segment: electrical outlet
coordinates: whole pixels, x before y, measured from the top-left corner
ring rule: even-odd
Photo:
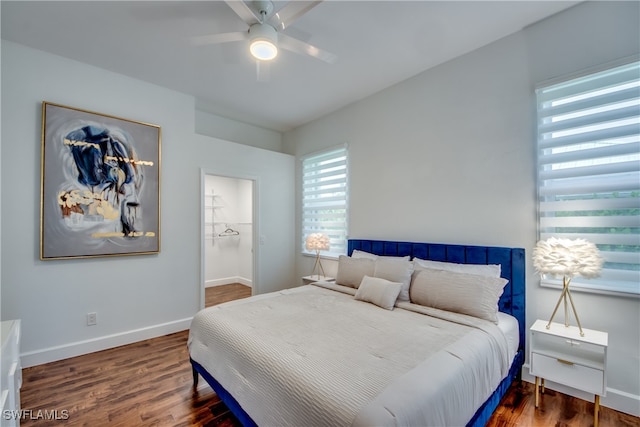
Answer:
[[[92,313],[87,313],[87,326],[97,325],[97,313],[95,312],[90,312]]]

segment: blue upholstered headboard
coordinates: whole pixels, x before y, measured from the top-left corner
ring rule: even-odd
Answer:
[[[354,239],[349,239],[348,244],[348,255],[351,255],[354,249],[360,250],[379,255],[394,256],[408,256],[437,261],[442,261],[466,264],[501,264],[502,277],[509,280],[499,301],[499,310],[517,318],[519,322],[520,334],[520,348],[524,349],[526,324],[525,319],[525,266],[524,249],[518,248],[493,247],[407,242]]]

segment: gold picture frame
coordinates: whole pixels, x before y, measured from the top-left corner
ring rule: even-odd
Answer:
[[[40,260],[129,255],[156,254],[160,252],[160,194],[161,130],[159,126],[43,101],[42,108],[41,179]]]

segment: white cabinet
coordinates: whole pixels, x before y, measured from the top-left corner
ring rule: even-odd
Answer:
[[[22,370],[20,362],[20,320],[9,320],[0,322],[1,326],[1,342],[2,344],[0,353],[1,369],[0,383],[1,391],[0,400],[2,411],[0,418],[0,426],[5,427],[9,427],[18,426],[20,422],[19,412],[20,408],[20,391],[22,380]]]
[[[548,322],[538,319],[530,329],[530,372],[535,378],[535,406],[538,407],[540,386],[544,394],[544,383],[545,379],[587,392],[595,394],[594,427],[598,427],[598,416],[600,396],[606,396],[606,362],[608,342],[608,336],[606,332],[584,329],[584,336],[581,336],[579,328],[552,322],[547,329]]]

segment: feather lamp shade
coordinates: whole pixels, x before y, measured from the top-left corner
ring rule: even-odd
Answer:
[[[565,326],[569,327],[567,297],[570,303],[580,330],[580,334],[584,335],[569,288],[570,281],[574,276],[579,275],[585,278],[593,278],[599,276],[604,261],[595,245],[583,239],[564,239],[552,237],[546,240],[539,241],[533,251],[533,264],[536,271],[544,277],[545,274],[563,277],[563,288],[562,292],[547,326],[548,329],[562,301],[564,302],[565,320]]]
[[[319,251],[322,250],[328,250],[330,246],[329,245],[329,239],[327,235],[323,233],[313,233],[308,235],[306,239],[306,249],[309,250]]]
[[[326,251],[330,248],[329,240],[328,236],[323,233],[313,233],[308,235],[305,242],[305,246],[307,250],[316,252],[316,258],[312,272],[312,277],[317,270],[316,278],[320,279],[320,272],[322,272],[322,276],[326,276],[320,261],[320,256],[319,252],[322,250]]]

